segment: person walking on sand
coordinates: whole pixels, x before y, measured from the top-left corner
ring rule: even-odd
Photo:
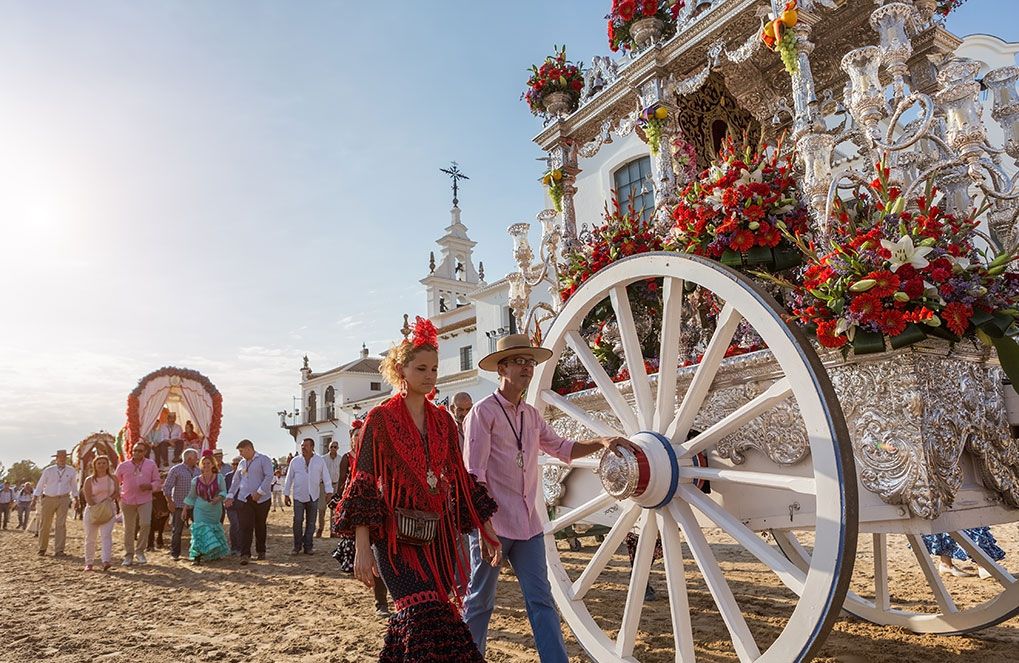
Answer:
[[[538,655],[542,663],[567,663],[567,656],[560,623],[548,580],[543,527],[535,506],[539,487],[538,455],[541,451],[567,462],[605,448],[614,453],[618,447],[632,448],[632,443],[622,437],[608,437],[579,441],[568,440],[555,433],[537,409],[522,400],[537,364],[548,360],[553,354],[548,349],[532,346],[526,334],[512,334],[498,339],[497,350],[479,361],[479,369],[498,372],[499,390],[474,405],[466,419],[464,453],[467,472],[485,486],[499,507],[491,520],[504,554],[513,568],[522,592]],[[499,568],[484,563],[480,538],[475,530],[471,535],[471,576],[463,615],[481,654],[485,653],[489,622],[494,609]]]
[[[181,553],[181,541],[185,523],[184,508],[186,499],[190,492],[194,478],[201,472],[198,467],[198,452],[192,448],[186,448],[182,454],[182,461],[172,467],[167,474],[162,487],[164,496],[172,517],[172,529],[170,555],[173,560],[178,560]]]
[[[61,449],[54,455],[55,463],[45,468],[35,489],[32,505],[34,507],[37,499],[42,497],[38,555],[42,557],[46,553],[51,526],[55,523],[54,556],[59,557],[65,556],[66,530],[66,520],[72,496],[76,492],[77,480],[77,473],[74,468],[67,465],[67,450]]]
[[[278,506],[280,511],[284,511],[284,481],[280,469],[275,469],[271,486],[272,496],[272,506],[271,511],[275,512]]]
[[[302,550],[309,555],[313,553],[313,538],[316,516],[319,512],[318,503],[323,496],[319,491],[324,487],[326,494],[331,495],[334,490],[324,458],[314,453],[314,440],[310,438],[302,440],[301,455],[294,458],[289,465],[283,490],[285,497],[293,497],[293,548],[291,555],[300,554]]]
[[[336,440],[332,440],[329,445],[328,452],[320,457],[325,462],[332,488],[326,491],[324,482],[321,487],[322,496],[318,501],[318,522],[316,536],[322,538],[329,502],[333,499],[333,490],[339,491],[340,465],[342,458],[338,453],[340,443]],[[331,525],[327,534],[331,538]]]
[[[240,533],[239,518],[237,514],[237,504],[233,504],[224,507],[226,517],[229,522],[228,533],[228,538],[230,549],[230,555],[235,556],[240,555]],[[240,476],[237,469],[242,459],[240,456],[235,456],[231,462],[231,467],[224,476],[226,487],[228,494],[235,476],[238,480]]]
[[[162,489],[162,483],[155,461],[147,457],[150,451],[149,444],[144,440],[139,440],[131,447],[131,461],[119,463],[115,472],[115,477],[120,485],[121,495],[120,502],[123,515],[125,556],[122,566],[130,566],[135,562],[142,565],[147,562],[145,554],[152,518],[152,508],[153,492]],[[136,553],[135,537],[137,533],[139,549]]]
[[[230,551],[220,520],[227,491],[225,478],[219,473],[211,450],[206,450],[202,456],[200,474],[191,481],[189,493],[185,499],[186,508],[191,511],[191,542],[188,557],[195,563],[219,559],[228,555]]]
[[[246,438],[238,443],[237,448],[242,458],[237,470],[240,474],[240,480],[235,476],[228,493],[226,504],[228,508],[236,503],[240,526],[240,542],[241,564],[246,564],[250,561],[252,543],[254,539],[258,560],[264,560],[266,556],[266,521],[269,513],[271,498],[271,481],[274,474],[271,460],[266,455],[256,452],[253,443]]]
[[[0,524],[2,524],[2,529],[8,529],[8,524],[10,515],[10,511],[15,502],[15,491],[12,485],[5,481],[0,486]]]
[[[110,569],[112,554],[112,532],[115,524],[116,504],[119,488],[116,479],[110,474],[110,461],[108,457],[100,454],[95,457],[91,464],[92,473],[84,482],[83,491],[86,504],[82,517],[85,533],[84,558],[84,571],[93,571],[97,539],[101,539],[101,557],[103,571]]]
[[[33,487],[32,483],[26,481],[16,495],[16,504],[18,519],[18,529],[24,530],[28,527],[29,514],[33,501]]]

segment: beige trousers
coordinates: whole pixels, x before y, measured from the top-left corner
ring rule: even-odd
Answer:
[[[134,505],[121,503],[124,522],[124,535],[125,557],[133,557],[135,553],[135,532],[138,528],[138,539],[140,551],[144,552],[147,546],[149,533],[151,526],[152,502]]]
[[[41,508],[41,523],[39,533],[39,552],[45,552],[47,548],[50,530],[55,518],[56,520],[54,542],[54,553],[59,554],[64,553],[66,538],[66,519],[69,509],[70,499],[68,495],[61,496],[43,496]]]

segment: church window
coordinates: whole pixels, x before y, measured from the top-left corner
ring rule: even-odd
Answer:
[[[306,414],[306,423],[310,423],[316,421],[317,413],[317,397],[316,392],[312,391],[308,394],[305,416]]]
[[[463,371],[469,370],[473,368],[473,346],[465,346],[460,349],[460,370]]]
[[[382,390],[381,383],[379,382],[370,382],[370,390],[374,392],[375,391],[380,391]]]
[[[615,196],[622,210],[626,211],[631,205],[644,221],[650,220],[654,210],[654,190],[650,156],[644,156],[630,161],[614,171],[613,175]]]
[[[329,446],[332,440],[332,435],[325,435],[320,440],[320,449],[319,453],[324,456],[328,451]]]
[[[335,419],[335,392],[333,386],[326,387],[324,394],[324,402],[325,414],[324,419]]]

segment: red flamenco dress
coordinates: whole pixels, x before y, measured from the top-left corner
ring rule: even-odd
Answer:
[[[398,394],[369,412],[362,430],[362,442],[349,485],[337,509],[337,531],[350,537],[358,526],[368,526],[377,568],[395,602],[397,612],[391,617],[379,661],[383,663],[484,663],[459,612],[466,589],[453,579],[469,577],[469,561],[460,555],[459,536],[481,526],[498,508],[485,489],[467,474],[460,454],[457,427],[449,414],[426,401],[426,436],[422,436],[413,422],[403,397]],[[432,542],[421,546],[398,541],[394,509],[410,509],[438,514],[437,532]]]

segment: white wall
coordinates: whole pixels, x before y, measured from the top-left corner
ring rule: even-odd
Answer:
[[[605,205],[610,202],[614,192],[613,174],[619,167],[635,158],[650,155],[647,145],[634,133],[624,138],[615,138],[612,144],[606,145],[591,159],[580,159],[578,165],[582,172],[578,175],[576,187],[578,192],[574,198],[578,230],[585,223],[589,227],[599,225],[603,222],[604,210]]]

